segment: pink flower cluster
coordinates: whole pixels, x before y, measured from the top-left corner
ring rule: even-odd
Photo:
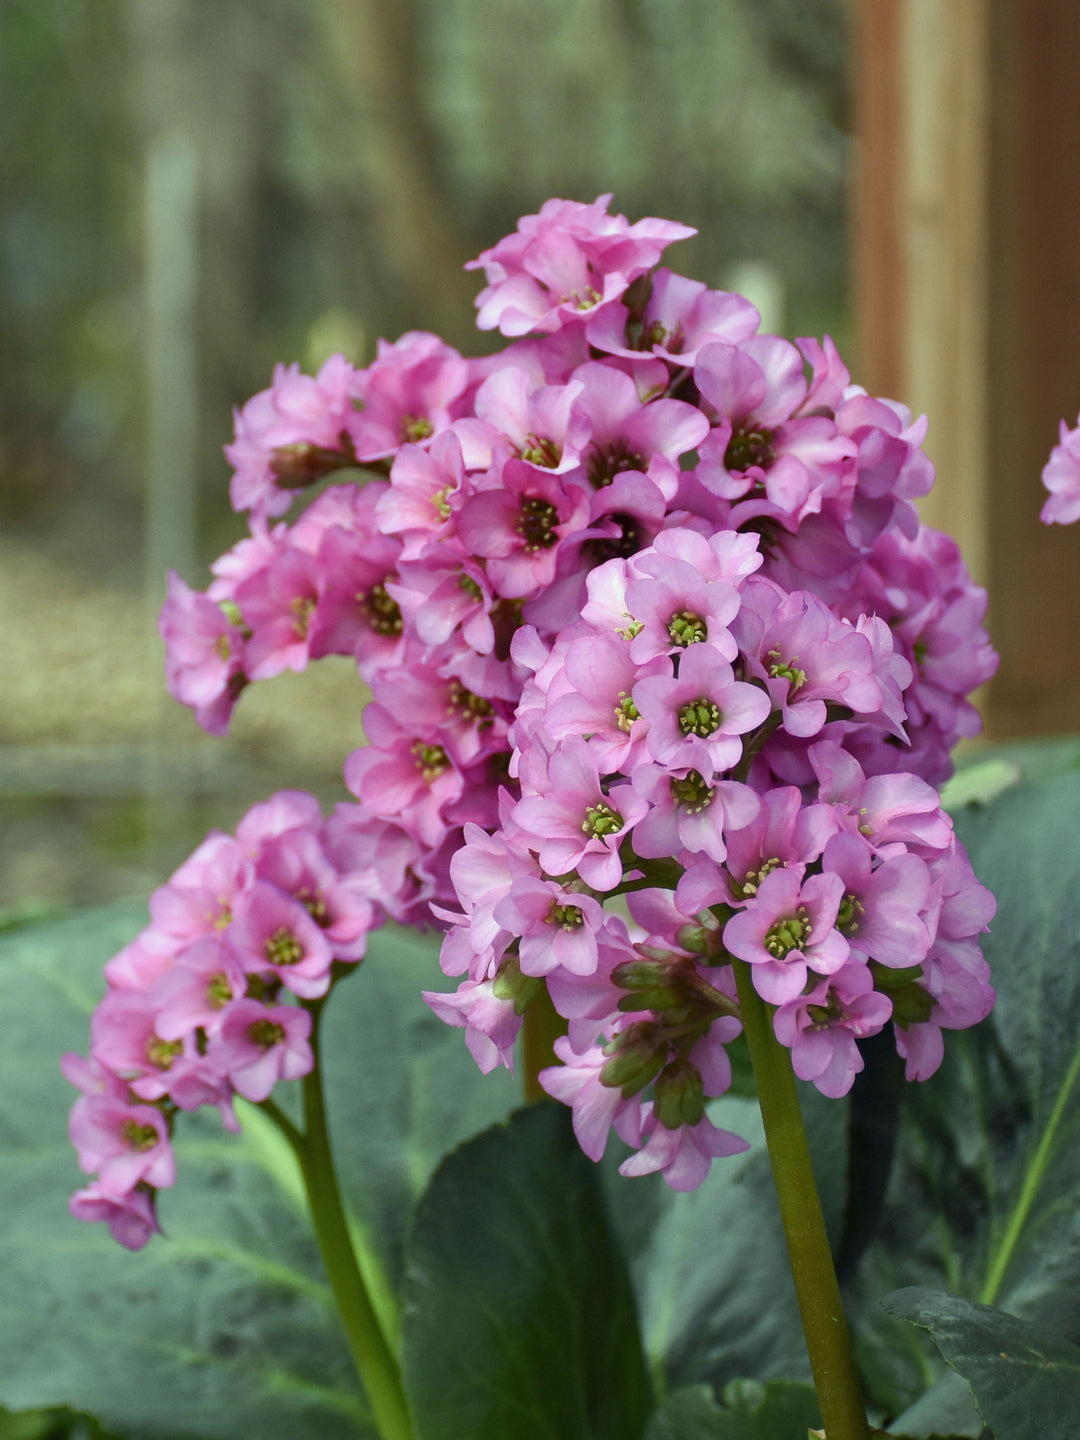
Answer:
[[[175,1163],[170,1141],[175,1114],[214,1104],[228,1129],[238,1129],[232,1097],[262,1102],[280,1079],[300,1078],[312,1069],[311,1006],[327,995],[336,964],[351,965],[363,959],[369,932],[411,900],[405,858],[385,826],[345,804],[324,821],[317,800],[302,792],[282,792],[249,811],[232,836],[214,832],[150,899],[151,924],[106,965],[107,993],[93,1015],[89,1060],[68,1053],[61,1064],[66,1076],[82,1093],[72,1108],[69,1131],[83,1170],[97,1178],[72,1198],[71,1212],[81,1218],[107,1221],[115,1238],[133,1250],[142,1247],[156,1227],[155,1192],[175,1182]]]
[[[800,1076],[838,1097],[862,1066],[857,1041],[891,1023],[910,1078],[926,1077],[941,1061],[943,1029],[971,1025],[994,1000],[977,938],[993,913],[933,788],[950,773],[949,749],[980,723],[966,697],[997,665],[982,623],[986,602],[949,539],[921,524],[914,503],[933,483],[920,420],[853,384],[833,344],[763,335],[750,302],[656,267],[665,244],[693,232],[670,222],[609,216],[607,195],[592,205],[553,200],[477,261],[487,277],[478,323],[514,338],[495,356],[467,361],[432,334],[408,333],[364,371],[335,356],[314,380],[286,368],[235,417],[233,504],[250,512],[250,535],[217,562],[205,595],[172,578],[161,620],[171,692],[219,733],[246,684],[331,653],[352,655],[373,696],[363,716],[368,743],[345,760],[345,780],[359,803],[338,813],[351,845],[318,841],[339,868],[336,882],[393,918],[444,929],[441,965],[458,989],[424,997],[439,1016],[461,1028],[481,1069],[510,1063],[524,1011],[544,987],[568,1028],[542,1084],[571,1107],[582,1148],[599,1158],[611,1126],[634,1149],[623,1173],[661,1172],[676,1189],[700,1184],[712,1158],[745,1146],[710,1121],[706,1102],[730,1084],[726,1046],[742,1029],[732,964],[745,963]],[[192,1019],[173,1064],[208,1087],[226,1009]],[[259,890],[258,915],[247,957],[286,925]],[[254,876],[248,855],[244,886],[270,885],[280,906],[298,896],[279,873]],[[302,486],[335,475],[291,524],[282,518]],[[165,972],[187,974],[173,954],[161,971],[128,987],[147,997]],[[127,1066],[132,1105],[162,1103]],[[307,1005],[299,969],[284,968],[279,981]],[[218,1089],[262,1097],[224,1067]],[[265,952],[241,970],[278,975]],[[252,1004],[240,981],[228,1004]]]

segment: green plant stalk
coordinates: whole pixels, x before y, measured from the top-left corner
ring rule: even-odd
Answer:
[[[544,1098],[545,1093],[537,1077],[542,1069],[559,1063],[553,1049],[555,1039],[567,1033],[567,1022],[555,1009],[544,985],[529,1005],[523,1019],[522,1047],[523,1051],[523,1089],[526,1102],[530,1103]]]
[[[858,1375],[812,1167],[789,1051],[775,1039],[769,1010],[755,991],[749,964],[736,960],[734,965],[742,1016],[754,1073],[770,1159],[810,1363],[827,1440],[869,1440],[870,1433]]]
[[[1022,1231],[1043,1181],[1057,1141],[1059,1127],[1064,1119],[1073,1088],[1080,1075],[1080,1049],[1077,1049],[1069,1068],[1036,1151],[1027,1168],[1022,1189],[1010,1217],[1004,1236],[993,1257],[980,1298],[981,1304],[992,1305],[996,1300]]]
[[[302,1133],[271,1101],[263,1105],[291,1143],[300,1165],[314,1228],[354,1361],[382,1440],[414,1440],[399,1363],[379,1322],[353,1249],[331,1153],[319,1057],[319,1024],[322,1001],[307,1005],[313,1020],[311,1042],[314,1059],[313,1069],[302,1079],[305,1129]]]

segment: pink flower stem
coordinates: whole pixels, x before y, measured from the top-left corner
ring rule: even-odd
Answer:
[[[755,991],[749,964],[736,959],[734,966],[744,1028],[750,1053],[774,1179],[807,1348],[827,1440],[867,1440],[870,1434],[857,1370],[813,1172],[789,1051],[775,1039],[769,1009]]]
[[[261,1106],[279,1127],[295,1153],[300,1166],[315,1232],[346,1334],[352,1356],[382,1440],[413,1440],[413,1428],[406,1401],[399,1364],[381,1325],[359,1267],[351,1240],[332,1158],[319,1060],[319,1022],[323,1000],[308,1003],[313,1019],[311,1043],[315,1064],[302,1081],[305,1129],[301,1132],[270,1099]]]

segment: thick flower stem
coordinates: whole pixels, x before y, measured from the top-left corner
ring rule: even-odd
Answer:
[[[309,1005],[313,1013],[312,1047],[316,1063],[302,1082],[305,1125],[303,1134],[275,1106],[269,1111],[289,1140],[300,1164],[314,1228],[356,1368],[370,1404],[381,1440],[414,1440],[399,1364],[381,1327],[353,1250],[331,1153],[319,1059],[318,1026],[321,1004]]]
[[[543,1098],[545,1093],[538,1080],[540,1070],[558,1063],[553,1047],[555,1039],[567,1033],[567,1021],[555,1010],[545,986],[542,987],[525,1012],[523,1023],[523,1086],[525,1100],[530,1103]]]
[[[810,1362],[827,1440],[867,1440],[870,1435],[861,1389],[814,1176],[789,1051],[775,1039],[768,1009],[755,991],[749,964],[734,961],[738,992],[779,1204]]]

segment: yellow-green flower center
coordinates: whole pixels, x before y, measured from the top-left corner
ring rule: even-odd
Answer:
[[[679,727],[684,736],[695,735],[704,738],[716,732],[722,724],[723,716],[720,707],[706,697],[702,696],[683,706],[678,713]]]
[[[303,959],[304,951],[301,943],[292,931],[285,927],[281,927],[265,942],[265,952],[270,963],[279,966],[287,966],[298,962]]]
[[[811,937],[811,927],[808,913],[804,907],[799,907],[795,916],[778,920],[767,932],[764,943],[765,949],[776,958],[783,959],[793,950],[803,950]]]
[[[615,833],[621,829],[624,823],[621,816],[605,802],[602,801],[588,808],[581,828],[584,833],[592,837],[600,837]]]

